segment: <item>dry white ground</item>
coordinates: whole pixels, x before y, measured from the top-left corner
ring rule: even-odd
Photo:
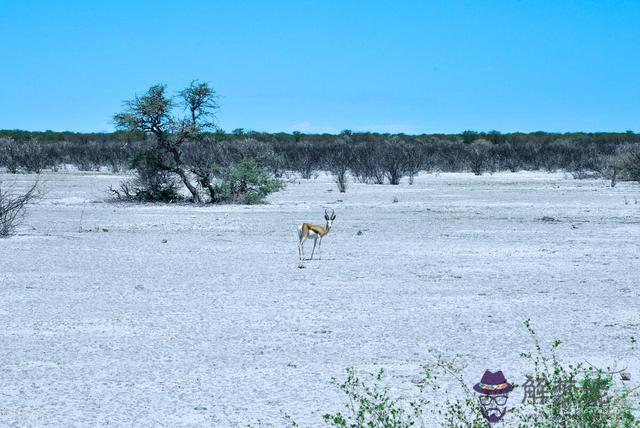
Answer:
[[[307,426],[321,425],[321,413],[340,409],[343,398],[329,380],[341,376],[348,365],[363,371],[385,366],[398,389],[408,388],[420,365],[431,359],[430,349],[463,356],[470,363],[464,374],[470,385],[477,382],[486,368],[503,370],[509,381],[522,382],[525,365],[519,353],[533,348],[521,321],[530,317],[544,343],[562,339],[561,354],[570,359],[628,368],[635,383],[640,377],[639,351],[630,338],[640,338],[640,201],[640,186],[621,182],[615,189],[598,180],[577,181],[562,174],[524,173],[487,175],[445,174],[420,176],[412,187],[405,182],[399,186],[351,184],[346,194],[339,194],[328,176],[292,182],[261,207],[118,204],[106,202],[106,188],[121,181],[119,175],[45,173],[46,197],[33,207],[18,236],[0,241],[0,426],[190,426],[283,425],[282,410]],[[324,207],[334,208],[337,218],[323,245],[323,259],[306,262],[298,268],[295,225],[303,221],[321,222]],[[3,184],[24,185],[34,177],[2,175]]]

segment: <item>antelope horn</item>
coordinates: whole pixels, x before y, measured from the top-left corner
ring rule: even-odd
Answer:
[[[333,215],[334,214],[334,210],[329,208],[330,209],[325,209],[325,215],[329,215]],[[331,213],[329,214],[329,211],[331,211]]]

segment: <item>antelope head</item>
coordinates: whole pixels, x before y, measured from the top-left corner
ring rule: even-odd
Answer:
[[[336,217],[333,209],[326,209],[325,212],[325,216],[324,216],[327,223],[327,229],[331,228],[332,224],[332,223],[335,218]]]

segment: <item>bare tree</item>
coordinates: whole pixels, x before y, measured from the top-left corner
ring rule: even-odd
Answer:
[[[470,161],[471,169],[474,174],[480,176],[490,165],[490,151],[493,144],[488,141],[483,139],[479,139],[468,145],[469,149]]]
[[[346,192],[347,185],[348,173],[353,157],[353,149],[343,140],[339,138],[333,146],[329,148],[329,152],[327,162],[327,167],[332,173],[339,190],[342,193]]]
[[[22,222],[26,214],[27,205],[31,203],[39,196],[37,191],[39,182],[37,178],[34,183],[25,193],[17,194],[14,192],[3,190],[0,182],[0,238],[4,238],[13,235],[16,229]]]
[[[624,169],[626,170],[629,180],[633,181],[640,182],[640,150],[636,150],[629,153],[624,161]]]
[[[0,159],[2,163],[7,169],[7,171],[13,174],[17,173],[20,166],[19,145],[14,139],[10,138],[0,138]]]
[[[300,172],[303,179],[309,179],[313,176],[314,169],[318,167],[319,159],[318,151],[315,147],[314,144],[307,141],[302,141],[291,147],[291,149],[288,154],[289,166]]]
[[[403,141],[394,137],[391,139],[384,142],[382,157],[380,161],[383,169],[390,185],[398,185],[406,170],[407,159],[407,155]]]
[[[367,183],[384,184],[385,174],[381,164],[382,152],[381,143],[376,141],[367,141],[358,144],[354,147],[353,160],[351,167],[352,172],[360,182]]]

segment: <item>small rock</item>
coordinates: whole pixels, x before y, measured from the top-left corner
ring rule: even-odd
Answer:
[[[141,284],[137,284],[136,286],[135,284],[135,288],[139,290],[145,289],[143,288],[145,287]]]
[[[631,380],[631,376],[630,372],[624,371],[620,373],[620,376],[623,381],[629,381]]]
[[[103,233],[104,232],[108,232],[109,230],[106,228],[102,228]]]
[[[415,375],[417,376],[413,376],[410,381],[415,384],[418,385],[424,384],[425,383],[425,379],[423,377],[419,376]]]
[[[396,197],[394,197],[393,202],[394,203],[398,203],[399,201],[400,200]]]
[[[358,230],[356,234],[358,236],[364,235],[363,234],[362,230]]]
[[[162,238],[161,243],[167,243],[168,242],[167,239],[163,239]]]

